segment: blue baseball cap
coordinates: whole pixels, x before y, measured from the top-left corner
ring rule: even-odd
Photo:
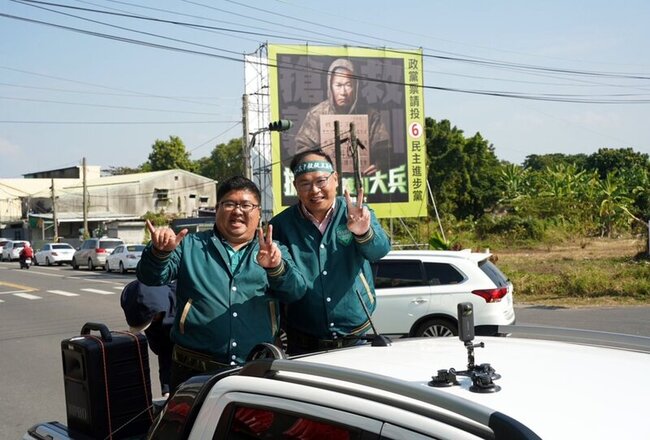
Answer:
[[[120,302],[130,331],[134,333],[140,332],[146,330],[153,320],[154,316],[160,313],[164,313],[163,319],[163,323],[171,323],[175,314],[175,292],[176,284],[174,283],[158,286],[147,286],[136,279],[124,287],[120,298]]]

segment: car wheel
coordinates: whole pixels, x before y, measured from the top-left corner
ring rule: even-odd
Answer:
[[[89,258],[88,261],[88,267],[89,271],[94,271],[95,269],[95,267],[91,258]]]
[[[76,260],[76,259],[73,258],[73,259],[71,263],[73,270],[78,270],[79,268],[79,266]]]
[[[446,319],[435,318],[433,319],[429,319],[420,324],[414,334],[417,337],[449,337],[457,335],[457,326]]]
[[[127,271],[124,266],[122,262],[120,260],[119,267],[120,271],[122,274],[126,274],[127,272]]]
[[[47,266],[51,266],[52,264],[50,260],[49,261],[49,257],[46,257],[45,262],[45,263]]]

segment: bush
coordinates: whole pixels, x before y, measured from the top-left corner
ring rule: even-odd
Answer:
[[[528,217],[529,218],[523,218],[516,215],[499,216],[487,215],[482,217],[477,221],[475,231],[479,239],[487,238],[490,235],[500,235],[512,240],[533,240],[537,241],[542,240],[544,236],[545,226],[542,221]]]

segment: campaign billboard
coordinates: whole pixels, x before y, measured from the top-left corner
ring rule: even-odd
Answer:
[[[359,170],[366,200],[380,218],[427,216],[426,155],[424,134],[423,69],[421,50],[372,49],[345,47],[327,47],[296,45],[268,45],[269,89],[271,120],[286,119],[293,121],[292,129],[281,133],[273,133],[271,139],[273,196],[273,212],[278,212],[297,201],[290,164],[295,153],[319,147],[337,161],[335,122],[339,127],[340,186],[356,194],[352,149],[352,132],[358,141]]]

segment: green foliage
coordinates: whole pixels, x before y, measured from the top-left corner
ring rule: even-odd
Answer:
[[[559,165],[563,165],[565,166],[572,165],[579,169],[586,169],[585,164],[587,160],[586,154],[568,155],[561,153],[554,153],[552,154],[538,155],[536,154],[528,155],[523,164],[524,168],[531,171],[541,171],[547,168],[552,168]]]
[[[244,171],[243,166],[242,138],[236,138],[231,140],[226,144],[218,144],[212,151],[209,157],[201,158],[197,163],[198,174],[215,180],[222,181],[232,176],[239,175],[243,175]]]
[[[180,169],[193,172],[195,168],[194,162],[191,160],[183,142],[178,136],[170,136],[168,141],[156,140],[152,146],[152,151],[148,157],[148,161],[142,165],[143,171],[153,171],[175,169]]]
[[[162,209],[159,213],[148,211],[140,218],[143,220],[148,220],[156,227],[160,227],[169,226],[171,222],[176,216],[167,214]],[[148,229],[145,224],[145,233],[144,242],[147,243],[150,241],[151,237]]]
[[[142,168],[140,167],[133,168],[125,166],[109,166],[108,170],[103,170],[109,175],[121,175],[134,174],[138,173],[143,172]]]
[[[513,240],[540,240],[544,237],[545,226],[543,222],[537,219],[529,217],[525,218],[513,214],[504,216],[488,215],[481,217],[476,223],[475,231],[479,239],[484,239],[492,235],[501,235]]]
[[[459,250],[463,248],[458,238],[454,237],[447,239],[443,237],[441,233],[435,231],[431,236],[428,243],[430,249],[435,250]]]
[[[636,167],[645,168],[646,172],[650,170],[650,164],[649,155],[640,153],[634,152],[632,148],[622,148],[618,149],[602,148],[598,150],[598,152],[593,154],[588,157],[585,166],[589,169],[597,170],[601,178],[605,178],[609,173],[618,172]]]
[[[472,138],[465,138],[462,131],[452,126],[448,120],[437,121],[426,117],[426,135],[428,166],[428,179],[442,216],[452,214],[458,219],[464,219],[471,216],[478,219],[501,198],[503,184],[500,178],[501,165],[494,152],[494,147],[477,132]]]

